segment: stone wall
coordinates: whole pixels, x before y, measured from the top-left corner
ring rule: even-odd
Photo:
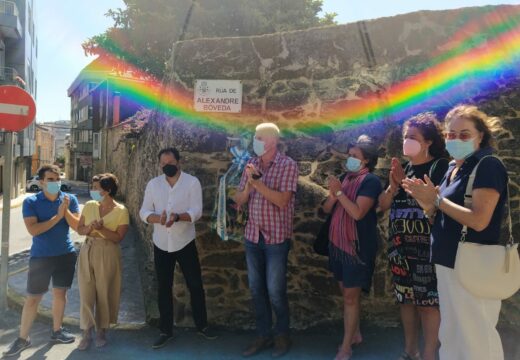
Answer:
[[[177,43],[174,48],[176,61],[171,76],[172,85],[192,93],[195,79],[238,79],[243,81],[243,103],[248,116],[230,115],[228,120],[240,127],[254,128],[257,122],[267,120],[275,122],[289,135],[283,143],[282,150],[298,162],[300,170],[296,206],[295,231],[289,259],[288,283],[292,325],[298,329],[341,319],[342,310],[338,287],[327,270],[325,259],[314,254],[310,245],[322,219],[317,208],[326,195],[325,178],[329,172],[341,173],[341,152],[345,151],[347,142],[362,133],[368,133],[381,144],[381,156],[376,172],[385,182],[390,156],[398,156],[401,145],[399,119],[378,119],[370,125],[347,128],[331,128],[319,134],[299,130],[304,122],[311,125],[343,103],[357,101],[369,93],[384,92],[390,85],[425,69],[431,56],[465,23],[492,9],[488,7],[448,11],[421,12],[366,22],[246,38],[204,39]],[[145,186],[149,179],[159,174],[156,155],[161,148],[173,145],[182,151],[184,170],[200,178],[204,193],[204,216],[197,226],[197,241],[205,284],[210,322],[231,327],[250,328],[253,322],[243,246],[235,242],[222,242],[210,229],[210,217],[214,202],[218,177],[229,167],[231,158],[227,148],[227,133],[212,131],[206,128],[193,126],[181,119],[175,119],[153,114],[141,133],[128,138],[121,126],[105,131],[105,170],[116,173],[121,181],[122,195],[129,208],[141,240],[145,290],[150,320],[156,317],[151,238],[151,228],[139,220],[138,213]],[[478,93],[472,91],[468,101],[478,104],[484,111],[503,118],[504,130],[497,134],[499,153],[506,165],[512,180],[511,192],[515,232],[519,235],[520,193],[518,171],[520,167],[519,79],[497,79],[494,90]],[[372,293],[363,299],[363,315],[387,324],[396,322],[399,315],[391,296],[391,284],[385,258],[386,218],[382,215],[378,226],[382,238]],[[176,322],[181,325],[191,325],[189,297],[181,275],[179,271],[175,281]],[[509,321],[520,324],[520,300],[518,296],[504,305]],[[437,111],[441,117],[453,103],[447,96],[438,108],[423,109]],[[367,49],[367,38],[371,44],[373,55]]]

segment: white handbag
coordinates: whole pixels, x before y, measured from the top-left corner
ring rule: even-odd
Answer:
[[[492,299],[507,299],[516,293],[520,288],[520,257],[518,251],[518,244],[514,243],[512,232],[511,210],[508,205],[508,216],[509,238],[506,245],[486,245],[468,242],[466,240],[467,230],[467,226],[463,226],[455,263],[455,272],[459,281],[465,289],[477,297]],[[478,166],[480,162],[475,167],[470,175],[466,188],[464,206],[471,209],[472,203],[472,197],[473,184]],[[509,205],[509,192],[507,189],[507,201]]]

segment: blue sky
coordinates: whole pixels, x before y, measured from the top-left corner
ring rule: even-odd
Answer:
[[[344,23],[395,15],[420,10],[432,10],[453,9],[471,6],[478,6],[502,4],[520,4],[520,1],[502,0],[405,0],[324,0],[324,5],[323,10],[326,12],[334,12],[338,13],[337,19],[339,23]]]
[[[122,0],[91,0],[87,1],[71,0],[36,0],[37,31],[39,39],[38,75],[37,122],[62,120],[70,118],[70,101],[67,95],[67,89],[83,67],[94,58],[86,58],[80,45],[84,40],[94,35],[102,33],[107,28],[112,25],[112,20],[104,16],[108,9],[125,6]],[[323,11],[339,13],[337,19],[339,23],[343,23],[394,15],[420,10],[434,10],[493,4],[520,4],[520,1],[496,0],[397,0],[393,1],[385,0],[324,0]]]
[[[37,122],[43,122],[70,119],[70,100],[67,96],[67,89],[84,66],[94,59],[85,57],[81,44],[85,39],[101,33],[113,24],[112,20],[103,15],[111,8],[123,7],[123,0],[91,0],[87,1],[71,0],[35,0],[37,24],[36,25],[39,42],[38,61],[37,67],[38,75]]]

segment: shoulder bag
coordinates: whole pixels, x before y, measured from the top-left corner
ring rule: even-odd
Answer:
[[[455,263],[455,272],[458,279],[464,288],[476,297],[501,300],[509,298],[517,292],[520,288],[520,257],[518,251],[518,243],[514,243],[512,230],[511,211],[509,204],[509,190],[507,187],[507,197],[509,238],[506,245],[486,245],[474,243],[466,241],[467,230],[467,226],[463,226]],[[478,166],[482,158],[472,171],[466,188],[464,205],[467,209],[472,207],[472,196],[473,184]]]

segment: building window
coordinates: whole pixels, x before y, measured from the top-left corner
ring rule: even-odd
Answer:
[[[93,133],[93,157],[97,159],[100,159],[101,157],[101,133]]]

